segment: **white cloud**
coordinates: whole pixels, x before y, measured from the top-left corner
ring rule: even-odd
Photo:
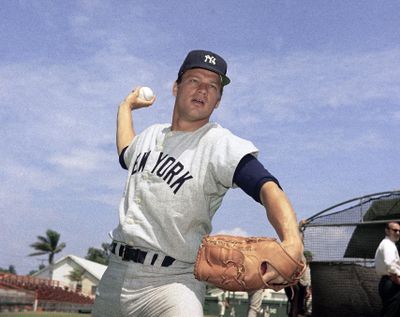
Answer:
[[[400,48],[366,53],[362,52],[350,54],[349,53],[303,52],[279,57],[267,56],[243,56],[235,58],[230,62],[234,65],[240,65],[231,69],[232,84],[225,89],[229,90],[232,86],[233,91],[229,95],[229,100],[224,100],[225,108],[221,108],[220,112],[226,112],[226,117],[232,119],[239,113],[250,111],[257,105],[258,113],[253,112],[254,121],[261,120],[275,121],[314,120],[316,115],[303,117],[303,114],[326,108],[351,107],[366,109],[371,106],[371,102],[393,103],[400,104],[400,66],[397,61],[400,55]],[[386,114],[388,120],[391,120],[390,114]],[[241,62],[246,59],[246,63]]]
[[[59,165],[64,168],[68,170],[72,170],[79,173],[86,171],[91,172],[95,170],[101,170],[103,166],[111,164],[113,160],[107,152],[96,150],[92,151],[79,149],[74,149],[68,154],[57,154],[50,158],[49,160],[51,163]]]
[[[0,176],[3,180],[2,185],[3,190],[8,194],[4,194],[4,198],[7,197],[7,199],[2,200],[4,204],[9,201],[13,201],[12,197],[25,197],[25,195],[33,190],[43,191],[47,191],[59,186],[60,182],[56,175],[53,175],[42,167],[32,164],[27,165],[19,163],[18,161],[11,161],[7,159],[1,159],[2,172]],[[23,198],[18,200],[23,201]],[[14,195],[11,194],[13,191]]]
[[[345,131],[338,130],[338,131],[323,132],[322,134],[316,135],[302,142],[302,147],[305,152],[314,153],[319,153],[325,155],[336,153],[350,153],[363,150],[362,149],[380,148],[385,147],[387,141],[382,136],[370,131],[361,132],[351,136],[346,135]]]
[[[238,236],[249,236],[249,234],[243,229],[239,227],[235,227],[235,228],[224,230],[222,230],[216,233],[217,234],[229,235]]]

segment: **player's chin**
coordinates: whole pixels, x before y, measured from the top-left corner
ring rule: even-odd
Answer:
[[[191,109],[200,113],[203,112],[205,112],[207,108],[208,107],[206,103],[202,102],[195,101],[191,101],[190,104],[190,109]]]
[[[195,108],[194,108],[188,113],[188,117],[190,117],[192,121],[207,121],[209,118],[211,114],[203,109]]]

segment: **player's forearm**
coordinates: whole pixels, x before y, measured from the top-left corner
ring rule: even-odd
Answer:
[[[123,149],[129,145],[132,141],[135,135],[135,131],[133,126],[132,111],[128,103],[127,104],[125,101],[120,104],[118,111],[117,118],[117,122],[116,143],[117,147],[118,155],[120,155]]]
[[[302,242],[300,236],[296,215],[291,205],[284,192],[273,182],[267,182],[261,187],[260,198],[267,212],[268,219],[281,240],[302,248]]]

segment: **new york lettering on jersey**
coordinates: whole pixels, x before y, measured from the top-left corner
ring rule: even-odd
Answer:
[[[173,191],[174,194],[176,194],[184,183],[189,180],[193,178],[189,171],[184,172],[184,165],[179,161],[177,159],[162,152],[160,152],[159,156],[154,166],[151,170],[152,174],[162,178],[169,186]],[[150,151],[143,153],[139,153],[135,159],[131,175],[133,175],[139,172],[143,172],[149,157],[152,151]]]

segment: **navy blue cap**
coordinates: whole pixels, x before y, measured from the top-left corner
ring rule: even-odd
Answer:
[[[179,78],[186,70],[196,68],[202,68],[216,73],[220,75],[222,84],[224,86],[230,83],[230,79],[226,76],[227,70],[227,64],[224,59],[220,56],[210,51],[200,50],[194,50],[189,52],[180,68],[178,74]]]

